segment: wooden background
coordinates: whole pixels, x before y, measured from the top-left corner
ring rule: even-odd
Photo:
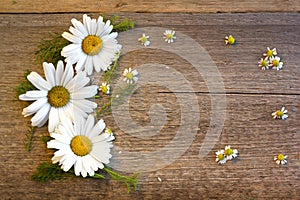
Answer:
[[[300,111],[300,66],[300,2],[296,0],[227,1],[209,0],[140,1],[124,0],[100,1],[94,0],[82,2],[78,0],[53,1],[43,0],[30,1],[20,0],[0,0],[0,73],[0,154],[1,162],[0,191],[1,199],[160,199],[300,199],[300,172],[300,135],[299,125]],[[36,63],[34,52],[37,48],[38,43],[50,33],[66,31],[70,25],[70,20],[74,17],[81,20],[83,12],[95,17],[102,13],[113,14],[134,19],[138,28],[152,26],[174,29],[187,35],[195,40],[205,48],[215,63],[222,76],[226,92],[227,107],[225,124],[222,133],[214,147],[204,159],[199,159],[198,154],[206,132],[210,129],[211,97],[202,77],[195,77],[195,73],[188,62],[166,52],[147,49],[123,56],[120,65],[120,72],[123,68],[132,66],[136,67],[147,62],[161,62],[177,70],[184,75],[193,87],[199,103],[199,112],[194,113],[200,116],[197,134],[188,150],[177,160],[161,169],[140,174],[138,189],[127,195],[125,186],[111,179],[103,180],[72,178],[44,183],[34,182],[30,178],[39,164],[49,160],[51,155],[41,140],[42,135],[48,135],[46,127],[40,128],[36,132],[31,153],[26,151],[24,143],[30,119],[22,116],[21,111],[27,104],[17,100],[13,87],[21,80],[26,69],[42,72],[41,65]],[[115,144],[129,150],[143,153],[159,149],[172,140],[180,125],[181,110],[174,93],[170,91],[164,91],[153,83],[142,87],[130,98],[130,112],[132,119],[141,126],[148,124],[150,119],[148,111],[152,104],[160,102],[167,112],[168,122],[160,133],[152,138],[144,140],[133,137],[119,128],[111,115],[105,117],[106,122],[115,130],[116,139]],[[257,63],[267,46],[276,47],[284,62],[284,69],[280,71],[273,70],[263,71],[259,69]],[[228,144],[239,150],[239,158],[220,167],[214,160],[216,151]],[[283,105],[289,110],[289,118],[285,121],[271,119],[271,113]],[[289,155],[287,166],[277,166],[272,158],[280,152]],[[239,43],[235,46],[224,46],[224,36],[228,34],[233,34]],[[163,182],[158,181],[159,176]]]

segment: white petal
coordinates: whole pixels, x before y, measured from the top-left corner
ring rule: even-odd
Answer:
[[[62,85],[61,81],[64,71],[64,65],[62,61],[60,61],[62,60],[58,61],[57,67],[55,73],[55,85]]]
[[[70,156],[69,154],[67,158],[64,162],[63,170],[65,171],[65,172],[70,170],[70,169],[74,164],[76,161],[76,157],[71,154]]]
[[[51,85],[38,74],[35,72],[31,72],[27,77],[27,78],[34,86],[40,90],[45,90],[47,91],[51,89],[52,88]]]
[[[86,73],[82,71],[78,72],[76,76],[70,81],[69,82],[66,86],[67,90],[71,93],[75,92],[76,90],[80,90],[82,88],[90,82],[90,80],[87,76],[86,78]]]
[[[49,115],[50,105],[48,104],[44,104],[44,106],[34,115],[35,116],[31,118],[32,126],[36,126],[40,127],[44,125],[47,120]]]
[[[90,75],[91,75],[93,71],[94,67],[93,64],[93,60],[92,56],[87,56],[87,58],[85,64],[85,70],[89,76]]]
[[[52,63],[48,63],[44,62],[43,64],[43,68],[45,75],[47,81],[51,86],[52,87],[56,85],[55,80],[55,68],[53,64]]]
[[[48,130],[49,132],[53,132],[58,125],[59,123],[59,116],[58,109],[54,107],[51,107],[49,114]]]
[[[23,109],[23,110],[22,114],[26,117],[35,113],[48,102],[47,98],[41,98],[39,99],[31,104],[31,105]]]
[[[97,123],[88,134],[89,134],[88,136],[89,138],[93,138],[98,135],[102,133],[106,126],[106,125],[102,119],[97,122]]]
[[[98,86],[94,85],[90,85],[92,86],[88,86],[80,89],[80,90],[73,92],[75,93],[70,94],[70,95],[72,99],[79,99],[90,98],[96,95],[97,93]]]
[[[78,37],[67,32],[65,32],[62,34],[62,38],[63,37],[69,41],[73,43],[81,44],[82,43],[82,39]]]
[[[95,122],[95,117],[94,119],[93,115],[89,115],[86,121],[84,127],[83,125],[84,129],[82,134],[87,135],[85,136],[89,136],[90,131],[91,131],[94,126]]]
[[[76,64],[75,69],[77,72],[82,71],[82,70],[84,67],[85,61],[86,63],[87,55],[84,53],[82,53],[79,58],[78,62]]]
[[[82,161],[80,156],[77,156],[77,157],[74,168],[76,176],[79,176],[82,169]]]
[[[71,21],[75,28],[81,32],[85,37],[86,35],[87,37],[88,33],[84,25],[79,21],[73,18]]]
[[[68,82],[72,79],[74,75],[74,71],[71,63],[68,62],[66,65],[66,67],[62,78],[62,82],[61,80],[63,86],[66,86]]]
[[[71,26],[69,29],[70,32],[75,36],[76,36],[82,40],[85,38],[85,35],[82,33],[77,29]]]
[[[87,113],[89,113],[93,112],[94,109],[97,108],[97,103],[93,102],[89,100],[81,99],[83,100],[75,100],[71,102],[74,104],[75,108],[79,109]]]
[[[27,101],[31,101],[38,100],[38,99],[47,97],[48,93],[48,91],[32,90],[33,91],[28,91],[24,94],[20,95],[19,98],[21,100]]]

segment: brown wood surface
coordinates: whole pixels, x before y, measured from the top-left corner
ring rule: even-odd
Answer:
[[[0,13],[50,13],[82,12],[99,12],[103,13],[120,12],[148,12],[152,13],[157,12],[183,12],[206,13],[229,12],[300,12],[300,4],[298,0],[263,0],[259,1],[235,0],[224,1],[216,0],[175,0],[171,1],[153,0],[142,1],[140,0],[112,0],[108,2],[99,0],[82,1],[78,0],[66,0],[62,1],[58,0],[37,0],[33,1],[23,0],[1,0],[0,5]]]
[[[300,14],[287,12],[277,13],[214,14],[154,13],[133,13],[137,11],[169,12],[185,11],[185,6],[189,11],[198,12],[190,3],[181,8],[178,1],[161,9],[156,3],[153,10],[145,3],[141,6],[120,2],[113,11],[129,11],[129,13],[116,13],[135,20],[138,28],[152,26],[171,28],[192,38],[205,48],[215,63],[223,79],[226,93],[226,118],[222,133],[213,148],[204,159],[199,159],[198,154],[206,132],[210,130],[211,100],[214,94],[210,94],[203,77],[199,76],[187,61],[175,55],[164,51],[148,48],[126,54],[122,57],[119,72],[126,67],[135,66],[150,62],[163,63],[183,74],[192,86],[199,103],[199,110],[194,113],[199,116],[199,124],[196,129],[197,133],[190,147],[179,159],[161,169],[140,174],[138,190],[127,195],[125,186],[113,180],[103,180],[72,178],[44,183],[33,182],[30,178],[40,163],[48,161],[51,155],[41,140],[42,135],[48,135],[46,127],[40,128],[36,132],[31,153],[24,148],[25,134],[29,125],[29,118],[22,117],[21,110],[28,104],[17,100],[13,87],[21,80],[26,69],[42,72],[41,66],[35,62],[34,52],[38,44],[50,32],[61,32],[67,30],[70,25],[70,19],[74,17],[81,20],[82,14],[78,13],[50,14],[0,14],[0,34],[2,38],[0,45],[0,125],[1,129],[0,140],[1,169],[0,184],[1,199],[157,199],[299,199],[300,138],[299,134],[300,102],[299,60],[300,54]],[[133,120],[140,125],[147,125],[150,120],[148,111],[155,102],[164,106],[168,119],[161,132],[149,139],[140,139],[122,131],[115,122],[113,115],[103,117],[115,131],[116,138],[115,145],[136,152],[145,153],[157,150],[170,142],[182,125],[189,126],[190,122],[181,123],[180,118],[184,112],[177,101],[175,92],[151,83],[140,88],[130,99],[130,113]],[[1,12],[73,12],[100,11],[82,4],[78,8],[75,1],[64,1],[65,5],[61,7],[49,1],[37,1],[33,3],[17,0],[16,4],[11,5],[11,1],[1,1]],[[285,64],[282,71],[271,70],[262,72],[256,64],[267,46],[276,47]],[[220,167],[215,161],[215,151],[229,144],[239,150],[239,158]],[[266,5],[239,1],[239,11],[268,11]],[[298,1],[284,1],[286,6],[274,9],[279,1],[274,1],[270,11],[299,11]],[[289,118],[285,121],[271,119],[271,113],[283,105],[289,110]],[[274,155],[282,152],[289,156],[287,166],[277,166],[273,160]],[[223,3],[212,1],[204,6],[209,8],[201,11],[201,3],[197,4],[200,12],[217,12]],[[238,42],[236,46],[225,46],[223,37],[228,34],[234,34]],[[238,11],[230,7],[222,7],[223,11]],[[153,108],[154,113],[160,113],[158,108]],[[119,161],[130,159],[121,156]],[[186,91],[185,95],[190,95],[192,91]],[[92,13],[96,18],[99,13]],[[110,8],[116,5],[111,2]],[[102,3],[97,1],[99,8]],[[158,181],[159,176],[163,182]],[[173,85],[179,84],[174,81]]]

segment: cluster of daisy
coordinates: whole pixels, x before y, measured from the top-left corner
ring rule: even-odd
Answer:
[[[30,101],[34,102],[23,110],[22,114],[25,116],[35,115],[31,118],[32,126],[42,127],[48,121],[48,131],[53,139],[47,143],[47,147],[56,150],[52,159],[52,163],[59,163],[64,171],[68,171],[73,167],[76,175],[88,176],[93,176],[98,169],[103,169],[111,157],[110,150],[113,146],[112,142],[115,138],[112,131],[106,128],[106,124],[102,119],[97,122],[92,113],[97,107],[97,104],[89,99],[95,96],[99,90],[103,93],[110,94],[110,85],[104,82],[100,87],[91,84],[90,76],[94,71],[99,72],[109,70],[110,65],[115,61],[120,50],[121,46],[116,39],[118,32],[112,32],[113,28],[108,19],[105,23],[101,16],[97,19],[92,19],[86,15],[83,15],[83,23],[73,18],[71,21],[73,26],[69,27],[69,32],[64,32],[61,36],[72,43],[62,48],[61,55],[65,57],[65,62],[59,61],[56,67],[51,63],[43,62],[43,67],[45,79],[36,72],[32,72],[26,77],[36,88],[36,90],[29,91],[19,96],[19,100]],[[137,80],[137,70],[125,69],[123,74],[129,84]]]
[[[163,34],[163,38],[165,41],[165,42],[169,43],[173,43],[176,38],[175,33],[175,31],[173,30],[165,30],[165,32]],[[139,40],[137,41],[140,41],[142,45],[147,46],[151,45],[150,44],[150,39],[149,41],[150,36],[149,36],[144,33],[143,33],[141,37],[137,39]]]
[[[282,62],[280,57],[277,55],[277,51],[276,48],[271,49],[268,47],[267,46],[267,50],[263,55],[264,57],[258,62],[259,64],[259,68],[260,66],[262,70],[270,69],[274,69],[281,70],[283,67],[283,62]]]
[[[219,150],[216,152],[216,162],[219,164],[225,164],[227,161],[232,160],[232,159],[237,157],[238,155],[238,150],[236,149],[231,149],[231,146],[229,145],[224,147],[226,148],[225,149]]]
[[[282,107],[281,110],[278,110],[272,113],[272,117],[275,119],[280,119],[284,120],[288,118],[287,112],[289,111],[284,108],[286,107]]]

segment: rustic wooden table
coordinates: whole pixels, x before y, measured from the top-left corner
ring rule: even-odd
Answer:
[[[300,175],[300,131],[299,127],[300,109],[300,13],[300,0],[279,1],[274,0],[250,1],[188,0],[160,1],[156,0],[150,1],[114,0],[105,2],[94,0],[82,2],[78,0],[55,1],[41,0],[32,1],[18,0],[0,0],[0,68],[1,72],[0,81],[0,153],[2,174],[0,178],[0,191],[1,199],[165,199],[300,199]],[[110,179],[102,180],[71,178],[43,183],[32,181],[30,177],[41,162],[49,161],[50,155],[40,137],[48,134],[46,126],[36,130],[31,153],[25,150],[24,143],[30,120],[20,114],[26,103],[17,100],[13,87],[21,80],[26,69],[42,72],[42,67],[36,63],[34,53],[39,42],[50,33],[66,31],[70,25],[70,20],[74,17],[81,20],[83,12],[95,17],[102,13],[115,14],[133,19],[137,28],[156,27],[173,29],[200,44],[210,56],[224,83],[226,103],[217,106],[224,120],[224,125],[220,122],[211,123],[213,113],[218,111],[212,102],[213,98],[222,94],[209,89],[205,76],[201,76],[189,62],[177,55],[161,49],[146,48],[128,53],[121,58],[120,67],[135,67],[149,63],[160,63],[174,69],[188,81],[192,90],[183,91],[179,89],[172,91],[172,87],[182,87],[175,79],[162,87],[154,81],[140,87],[130,99],[130,116],[138,125],[130,134],[119,127],[111,114],[104,118],[115,131],[116,139],[115,146],[145,156],[145,163],[149,152],[156,152],[170,143],[182,127],[187,127],[185,138],[192,132],[196,133],[182,155],[167,164],[160,165],[167,155],[162,154],[160,159],[153,159],[153,171],[148,168],[143,171],[143,163],[136,163],[135,157],[123,157],[119,154],[114,166],[131,161],[142,171],[139,177],[138,189],[126,195],[127,189],[120,183]],[[257,63],[267,47],[276,47],[284,62],[284,70],[260,70]],[[144,139],[131,135],[140,131],[151,122],[150,117],[160,112],[161,107],[152,107],[158,103],[163,107],[167,120],[158,133]],[[198,120],[195,128],[193,119],[182,121],[182,116],[187,114],[178,99],[178,94],[184,97],[191,95],[196,98],[198,104],[194,114]],[[231,145],[239,150],[239,158],[220,166],[215,161],[215,152],[227,145]],[[222,132],[213,139],[212,149],[203,158],[199,158],[199,151],[208,133],[220,125]],[[288,109],[289,118],[285,121],[271,119],[271,113],[283,105]],[[286,153],[288,157],[288,166],[278,166],[272,158],[279,153]],[[233,34],[239,43],[234,46],[225,46],[223,37],[228,34]],[[183,148],[172,146],[174,155]],[[120,40],[127,42],[125,38],[120,33]],[[129,175],[127,167],[122,173]],[[178,37],[174,45],[182,39]]]

